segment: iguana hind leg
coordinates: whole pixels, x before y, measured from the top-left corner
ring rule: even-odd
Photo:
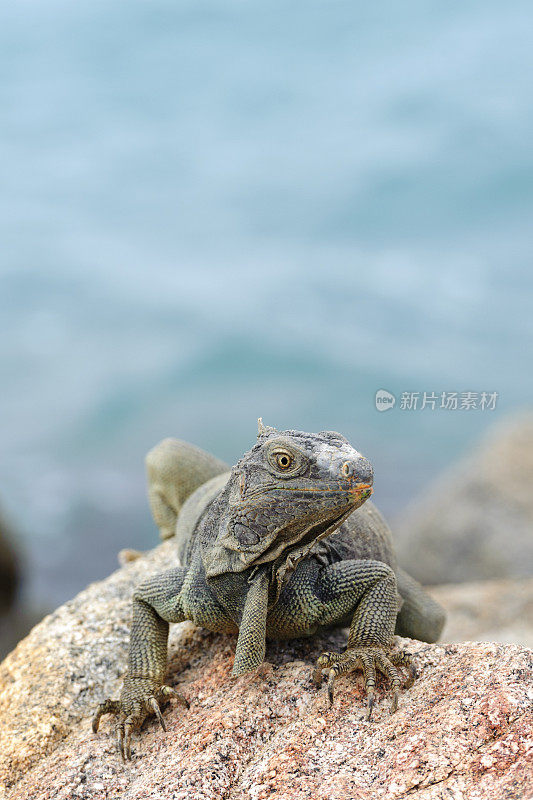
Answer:
[[[428,594],[418,582],[401,569],[396,569],[396,575],[398,590],[403,602],[397,618],[395,632],[399,635],[432,643],[438,640],[442,632],[446,619],[446,615],[443,608]]]

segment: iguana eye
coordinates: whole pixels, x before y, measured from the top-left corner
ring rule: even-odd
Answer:
[[[306,456],[295,448],[293,448],[282,440],[268,442],[265,449],[266,459],[271,470],[279,476],[288,477],[293,477],[297,472],[301,471],[306,461]]]
[[[293,462],[293,458],[287,453],[283,452],[284,453],[277,453],[275,457],[277,466],[282,470],[286,470],[290,468]]]

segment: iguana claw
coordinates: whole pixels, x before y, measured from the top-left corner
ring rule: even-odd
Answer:
[[[120,700],[107,699],[99,705],[92,721],[92,731],[97,734],[101,717],[106,713],[117,715],[115,727],[117,743],[117,748],[122,760],[131,760],[131,740],[133,731],[139,730],[148,715],[154,714],[162,728],[166,733],[166,726],[158,703],[168,698],[174,698],[184,707],[189,708],[189,704],[185,697],[169,686],[164,685],[154,690],[154,680],[147,678],[127,678],[122,695]]]
[[[410,654],[400,651],[387,652],[379,646],[350,647],[343,653],[325,652],[318,658],[314,676],[315,685],[320,685],[324,672],[328,670],[328,696],[330,707],[333,703],[334,695],[334,683],[339,676],[347,674],[357,669],[362,669],[367,693],[367,710],[366,717],[367,721],[371,720],[375,699],[374,693],[376,678],[376,670],[382,672],[391,682],[393,693],[390,709],[392,715],[398,708],[399,691],[402,684],[400,673],[397,667],[407,667],[409,671],[409,677],[403,683],[403,688],[409,688],[415,680],[417,673]]]

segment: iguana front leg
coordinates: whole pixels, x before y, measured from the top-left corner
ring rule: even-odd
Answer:
[[[98,708],[92,722],[92,731],[97,732],[101,716],[107,713],[115,714],[117,718],[115,727],[118,747],[123,759],[131,759],[131,732],[139,729],[148,715],[155,714],[164,730],[165,727],[158,703],[173,696],[183,705],[188,707],[188,701],[172,688],[163,684],[167,666],[167,646],[169,622],[179,622],[186,619],[181,598],[181,591],[187,570],[180,568],[175,568],[150,578],[141,584],[135,591],[133,598],[133,619],[130,641],[128,668],[119,700],[105,700]]]
[[[314,675],[317,685],[321,683],[324,671],[328,673],[329,701],[333,702],[334,683],[337,677],[362,668],[368,695],[367,717],[370,718],[374,701],[376,670],[383,672],[391,681],[393,692],[392,712],[396,708],[399,688],[401,683],[398,666],[409,667],[410,673],[407,685],[415,678],[409,654],[392,650],[399,599],[394,572],[386,563],[372,560],[346,560],[323,566],[314,558],[299,564],[269,615],[267,633],[269,637],[289,638],[312,634],[321,629],[345,625],[351,620],[350,632],[346,650],[342,653],[325,652],[319,657]]]
[[[339,676],[360,668],[363,672],[367,694],[367,719],[370,720],[374,703],[374,693],[377,669],[390,680],[393,692],[393,697],[390,709],[392,714],[397,709],[400,686],[402,682],[398,667],[407,667],[410,675],[403,686],[410,687],[417,675],[410,655],[405,652],[393,650],[394,631],[400,600],[397,590],[395,574],[389,566],[379,561],[363,560],[345,560],[326,567],[321,574],[318,587],[322,597],[326,599],[327,605],[326,617],[332,613],[344,611],[347,603],[353,602],[354,613],[345,653],[324,652],[318,659],[314,677],[316,683],[320,684],[324,671],[328,670],[328,690],[330,705],[333,701],[334,683]]]

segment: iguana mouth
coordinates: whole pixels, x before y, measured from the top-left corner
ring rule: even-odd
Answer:
[[[358,497],[363,497],[361,498],[366,499],[372,495],[373,491],[371,484],[356,484],[348,491],[352,494]]]
[[[363,491],[368,491],[370,495],[373,491],[372,485],[368,483],[356,483],[336,488],[331,488],[317,487],[319,488],[278,485],[266,487],[262,487],[256,494],[265,494],[265,493],[279,490],[297,492],[304,494],[311,493],[317,493],[325,495],[333,494],[333,495],[341,493],[358,494]]]

